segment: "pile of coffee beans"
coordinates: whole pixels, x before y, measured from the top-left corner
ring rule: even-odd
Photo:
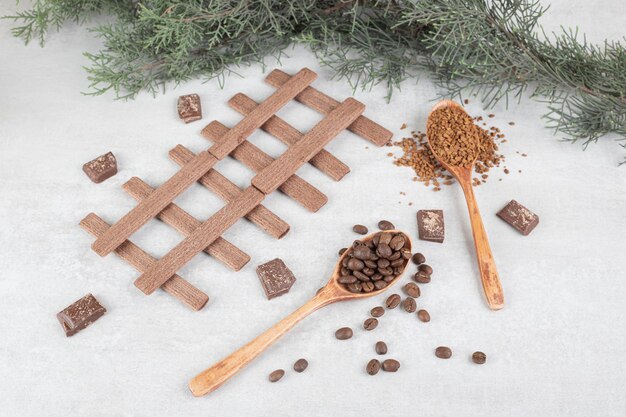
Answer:
[[[408,247],[408,238],[404,234],[399,232],[381,231],[373,236],[373,238],[364,240],[356,240],[351,248],[347,249],[347,254],[339,251],[345,255],[342,260],[339,281],[348,291],[355,293],[367,293],[385,288],[401,274],[412,255]],[[378,226],[387,230],[393,229],[393,225],[389,222],[381,221]]]

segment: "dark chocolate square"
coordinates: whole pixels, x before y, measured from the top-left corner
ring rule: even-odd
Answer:
[[[101,317],[106,312],[106,308],[104,308],[92,294],[88,294],[72,304],[57,314],[57,318],[61,324],[67,337],[73,336],[73,335],[82,330]]]
[[[272,299],[288,292],[296,280],[293,274],[281,259],[276,258],[264,264],[259,265],[256,270],[266,295],[268,299]]]
[[[118,171],[116,158],[111,151],[91,161],[88,162],[83,165],[83,170],[94,183],[100,183],[116,174]]]
[[[179,97],[177,105],[177,108],[179,116],[185,123],[189,123],[198,120],[202,119],[202,114],[200,97],[196,94],[190,94],[188,95],[184,95]]]
[[[511,200],[506,206],[497,213],[497,216],[517,230],[525,236],[527,235],[536,227],[539,222],[539,217],[525,207],[514,200]]]
[[[445,227],[443,211],[441,210],[419,210],[417,214],[418,232],[420,240],[430,241],[439,243],[443,243],[445,235]]]

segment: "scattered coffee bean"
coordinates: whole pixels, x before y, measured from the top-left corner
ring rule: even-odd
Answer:
[[[368,233],[368,229],[366,226],[357,224],[353,227],[353,231],[358,234],[365,235]]]
[[[376,317],[377,318],[383,316],[385,312],[384,308],[380,306],[379,306],[372,308],[370,312],[372,317]]]
[[[378,325],[378,320],[375,318],[369,318],[367,319],[366,319],[363,326],[365,330],[370,331],[375,329]]]
[[[339,329],[335,332],[335,337],[340,340],[345,340],[349,339],[353,336],[353,332],[351,328],[348,327],[344,327]]]
[[[429,322],[430,320],[430,316],[427,310],[422,309],[417,312],[417,315],[420,321],[425,322]]]
[[[486,361],[486,354],[482,352],[478,351],[477,351],[473,353],[472,357],[472,361],[477,364],[484,364]]]
[[[378,228],[381,230],[391,230],[395,229],[395,226],[390,222],[386,220],[381,220],[378,224]]]
[[[418,265],[423,264],[426,260],[425,261],[425,256],[421,253],[416,253],[412,256],[412,260],[414,264]]]
[[[348,249],[346,248],[341,248],[338,252],[339,256],[343,255],[343,253]]]
[[[371,359],[368,363],[366,367],[366,372],[370,375],[374,375],[378,373],[381,367],[380,361],[376,359]]]
[[[306,359],[302,358],[296,361],[293,366],[294,371],[298,372],[299,373],[303,372],[308,366],[308,362]]]
[[[400,364],[397,360],[393,359],[386,359],[382,364],[382,369],[387,372],[395,372],[400,368]]]
[[[422,271],[418,271],[413,277],[413,281],[414,280],[419,283],[429,283],[431,280],[431,276]]]
[[[420,288],[414,283],[410,282],[403,286],[404,293],[413,298],[417,298],[420,297],[421,291],[420,293]]]
[[[285,371],[281,369],[277,369],[269,374],[269,378],[268,376],[269,381],[273,383],[278,381],[284,376],[285,372]]]
[[[388,350],[386,343],[382,341],[378,341],[375,345],[375,350],[377,354],[382,355],[386,354]]]
[[[423,264],[419,266],[418,270],[428,275],[432,275],[433,271],[432,267],[426,264]]]
[[[416,311],[417,307],[415,299],[410,297],[408,297],[402,302],[402,306],[405,311],[409,313],[412,313]]]
[[[401,296],[397,294],[393,294],[388,297],[386,301],[386,305],[388,309],[394,309],[400,304],[401,300]]]
[[[435,356],[441,359],[448,359],[452,356],[452,352],[450,348],[445,346],[440,346],[436,348],[435,352]]]

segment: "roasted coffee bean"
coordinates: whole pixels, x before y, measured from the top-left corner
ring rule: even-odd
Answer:
[[[376,290],[380,290],[387,287],[388,285],[389,284],[385,281],[383,280],[380,280],[373,282],[373,284]]]
[[[377,318],[383,316],[385,312],[384,308],[380,306],[378,306],[371,309],[370,313],[372,317],[376,317]]]
[[[396,277],[393,275],[387,275],[389,276],[384,276],[383,279],[385,282],[389,283],[393,281]]]
[[[393,272],[395,276],[399,276],[403,271],[403,268],[399,267],[397,267],[393,269]]]
[[[341,263],[342,267],[347,267],[347,265],[350,259],[350,256],[346,256],[342,259]]]
[[[383,233],[379,232],[375,234],[372,239],[372,242],[374,246],[378,246],[380,239]]]
[[[381,230],[391,230],[395,229],[395,226],[390,222],[386,220],[381,220],[378,224],[378,228]]]
[[[401,254],[402,258],[407,260],[411,258],[411,252],[408,248],[404,248],[401,250]]]
[[[340,270],[340,275],[345,276],[345,275],[349,275],[350,274],[350,270],[348,268],[342,267]]]
[[[413,278],[416,282],[421,283],[429,283],[431,279],[430,275],[427,274],[422,271],[418,271],[414,276]]]
[[[400,267],[404,265],[404,259],[395,259],[397,260],[393,260],[390,264],[391,267],[395,268]]]
[[[344,254],[344,252],[348,249],[346,248],[341,248],[338,253],[340,256]]]
[[[366,226],[357,224],[358,225],[353,226],[353,230],[354,232],[359,234],[364,235],[368,233],[368,229]]]
[[[363,292],[367,293],[372,292],[375,288],[375,286],[373,282],[367,281],[369,282],[364,282],[361,284],[362,290]]]
[[[417,312],[417,316],[421,322],[429,322],[431,318],[427,310],[422,309]]]
[[[402,301],[402,307],[406,312],[411,313],[415,312],[417,308],[416,302],[414,298],[408,297]]]
[[[426,264],[421,264],[418,269],[419,269],[419,271],[423,272],[428,275],[432,275],[433,271],[432,267]]]
[[[348,284],[346,288],[351,292],[354,293],[358,293],[362,292],[362,287],[360,283],[358,282],[353,282],[355,283]]]
[[[299,373],[303,372],[308,366],[308,362],[306,359],[302,358],[296,361],[293,366],[294,371],[298,372]]]
[[[366,242],[365,243],[365,244],[368,248],[373,249],[375,248],[375,246],[371,240],[370,240]]]
[[[416,253],[412,256],[412,260],[414,264],[419,265],[423,264],[426,261],[424,255],[421,253]]]
[[[353,241],[352,247],[355,248],[359,246],[365,246],[365,245],[362,241],[357,239]]]
[[[353,336],[353,332],[351,328],[347,327],[342,327],[335,332],[335,337],[340,340],[345,340],[349,339]]]
[[[375,273],[374,275],[370,277],[372,281],[378,281],[383,279],[383,275],[378,273]]]
[[[386,303],[386,307],[389,309],[394,309],[400,304],[401,300],[401,299],[400,295],[396,294],[392,294],[387,298]]]
[[[360,245],[353,249],[353,254],[354,258],[361,260],[364,260],[372,258],[371,257],[372,250],[366,246],[362,245]]]
[[[383,258],[387,258],[393,254],[393,252],[389,246],[388,244],[382,243],[378,245],[376,252],[379,256]]]
[[[395,372],[400,368],[400,364],[397,360],[393,359],[387,359],[382,363],[382,367],[383,371],[390,372]]]
[[[357,282],[357,278],[352,275],[345,275],[347,276],[342,276],[338,278],[338,282],[345,285],[352,284]]]
[[[370,268],[364,268],[361,272],[363,273],[369,277],[371,277],[376,273],[375,270],[374,270]]]
[[[359,271],[363,269],[365,266],[364,262],[360,260],[355,258],[351,258],[348,262],[348,269],[355,271]]]
[[[389,267],[385,268],[379,268],[377,269],[378,273],[379,273],[384,276],[389,276],[393,275],[393,269]]]
[[[370,375],[374,375],[378,373],[381,367],[380,361],[376,359],[371,359],[368,363],[366,367],[366,372]]]
[[[386,259],[379,259],[377,262],[377,267],[384,268],[388,267],[390,265],[390,261]]]
[[[450,348],[445,346],[441,346],[436,348],[435,352],[435,356],[441,359],[448,359],[452,356],[452,352]]]
[[[366,275],[364,274],[360,271],[353,271],[353,274],[359,281],[366,282],[370,281],[370,278]]]
[[[363,326],[365,330],[370,331],[375,329],[378,325],[378,320],[375,318],[369,318],[367,319],[366,319]]]
[[[401,257],[401,252],[393,252],[387,259],[390,261],[394,261],[400,259]]]
[[[378,341],[375,345],[375,350],[377,354],[382,355],[386,354],[388,350],[386,343],[382,341]]]
[[[375,262],[371,260],[365,260],[364,263],[367,268],[376,269],[378,266],[377,262]]]
[[[390,242],[389,245],[393,250],[398,251],[404,247],[405,243],[405,238],[400,234],[398,234],[393,237]]]
[[[472,361],[477,364],[484,364],[486,361],[486,354],[482,352],[478,351],[477,351],[472,354]]]
[[[278,381],[284,376],[285,372],[285,371],[281,369],[277,369],[269,374],[269,378],[268,376],[269,381],[273,383]]]
[[[420,288],[414,283],[410,282],[403,286],[404,293],[413,298],[417,298],[421,295]]]
[[[390,233],[381,233],[380,236],[378,244],[375,246],[379,246],[381,244],[386,244],[388,245],[393,237],[394,236]]]

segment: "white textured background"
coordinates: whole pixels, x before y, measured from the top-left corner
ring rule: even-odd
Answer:
[[[626,167],[616,167],[625,152],[608,138],[582,152],[579,147],[558,141],[539,119],[544,106],[527,100],[510,108],[496,107],[494,123],[504,129],[510,142],[502,147],[511,175],[492,174],[488,184],[476,190],[505,290],[507,308],[495,314],[485,307],[477,275],[470,232],[461,191],[456,186],[435,194],[412,182],[412,171],[390,165],[389,148],[377,149],[347,132],[327,147],[353,169],[339,184],[307,166],[299,173],[327,194],[330,202],[314,215],[282,195],[272,195],[265,204],[293,226],[287,237],[277,242],[243,220],[225,235],[253,258],[240,273],[231,272],[209,256],[197,256],[180,273],[212,297],[208,306],[195,314],[161,291],[146,298],[131,284],[138,274],[114,254],[102,259],[89,249],[93,239],[78,227],[79,219],[93,210],[111,223],[135,205],[119,187],[134,174],[157,186],[177,170],[166,152],[179,142],[197,151],[207,146],[198,131],[213,118],[232,126],[240,118],[225,103],[238,90],[260,100],[271,93],[258,66],[239,71],[245,78],[230,77],[223,91],[214,83],[190,82],[155,99],[145,94],[130,102],[115,102],[110,95],[90,99],[80,94],[87,88],[81,51],[96,51],[99,45],[84,29],[71,27],[52,37],[44,50],[34,43],[26,47],[8,34],[9,22],[0,20],[0,414],[4,416],[353,416],[376,415],[468,416],[622,416],[626,414],[625,238],[626,234]],[[223,357],[306,301],[328,277],[339,249],[355,237],[349,230],[356,221],[372,227],[383,217],[415,236],[415,211],[420,208],[443,208],[446,216],[446,242],[442,245],[416,241],[435,270],[432,283],[423,286],[418,305],[431,311],[432,323],[424,324],[402,311],[387,312],[376,331],[367,334],[359,329],[370,308],[380,303],[383,298],[330,306],[306,320],[228,384],[206,398],[194,399],[185,387],[189,377]],[[555,1],[542,22],[547,29],[578,25],[591,41],[621,38],[625,24],[622,1]],[[366,113],[400,135],[399,126],[407,121],[410,129],[422,129],[436,91],[425,78],[417,84],[407,83],[388,105],[382,88],[355,95],[368,106]],[[110,312],[84,332],[66,340],[54,314],[89,291],[95,294]],[[253,267],[274,257],[282,257],[299,279],[289,294],[268,302],[264,297]],[[320,73],[315,86],[339,99],[352,94],[344,81],[333,81],[306,50],[296,49],[281,64],[290,73],[306,65]],[[494,215],[512,197],[538,213],[542,222],[530,236],[524,238]],[[133,236],[134,242],[160,256],[181,238],[173,230],[155,221]],[[121,165],[119,175],[96,186],[80,171],[83,163],[111,149]],[[365,375],[364,368],[379,338],[389,343],[389,356],[402,361],[398,374]],[[176,200],[198,218],[207,218],[222,203],[198,185]],[[187,125],[177,119],[175,105],[178,94],[200,92],[205,120]],[[312,126],[320,116],[294,104],[279,113],[302,129]],[[243,186],[252,174],[234,161],[224,161],[218,169]],[[250,139],[275,156],[283,146],[262,133]],[[353,340],[337,342],[332,333],[342,325],[356,328]],[[435,359],[433,349],[439,345],[451,346],[455,354],[448,362]],[[488,353],[488,364],[479,367],[468,361],[474,349]],[[301,375],[289,370],[298,357],[308,358],[311,367]],[[278,367],[289,371],[278,384],[268,384],[267,374]],[[14,10],[13,1],[3,1],[0,14]],[[472,102],[468,109],[476,115],[482,111],[478,102]]]

